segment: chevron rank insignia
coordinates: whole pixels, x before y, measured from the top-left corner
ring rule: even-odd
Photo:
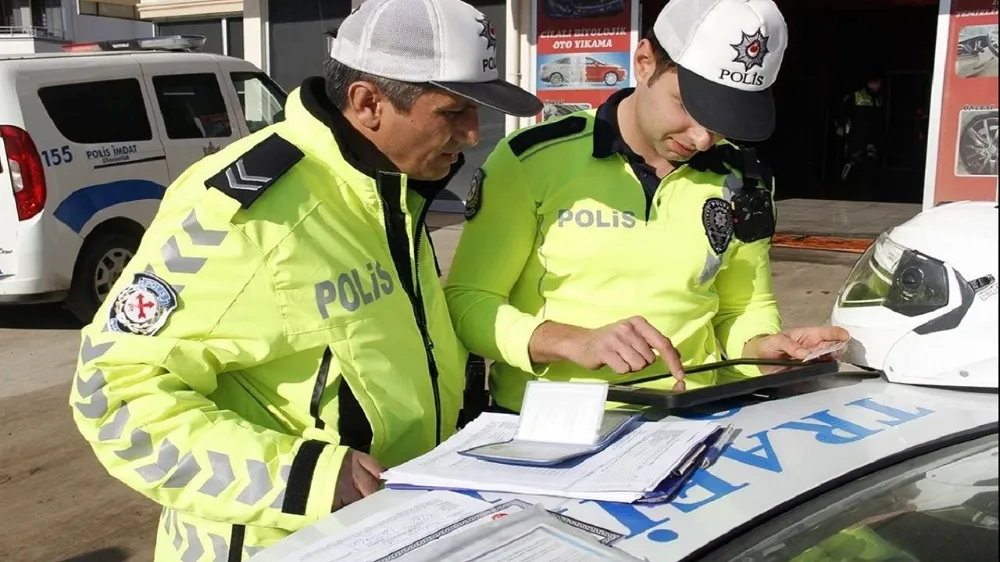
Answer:
[[[205,182],[207,187],[214,187],[230,197],[240,202],[242,208],[247,209],[274,183],[304,157],[303,152],[293,144],[276,134],[273,134],[251,148],[234,162]]]

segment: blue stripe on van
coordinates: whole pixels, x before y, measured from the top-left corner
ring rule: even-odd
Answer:
[[[130,179],[89,186],[77,190],[59,204],[52,215],[57,219],[62,222],[75,232],[79,233],[90,219],[100,211],[115,205],[128,202],[143,200],[159,200],[163,198],[166,187],[158,183],[146,180]]]

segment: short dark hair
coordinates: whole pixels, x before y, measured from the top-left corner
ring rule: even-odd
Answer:
[[[348,106],[348,89],[353,82],[364,81],[373,84],[381,94],[385,96],[396,110],[404,114],[409,112],[418,98],[424,93],[431,89],[431,85],[423,83],[410,83],[387,78],[356,70],[330,57],[325,64],[326,93],[330,100],[341,112]]]
[[[676,63],[672,60],[655,35],[651,27],[645,35],[645,39],[649,41],[656,63],[656,67],[653,74],[648,81],[646,85],[651,86],[657,79],[670,70],[677,67]]]

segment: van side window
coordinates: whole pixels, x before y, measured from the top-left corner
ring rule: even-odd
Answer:
[[[229,137],[233,134],[225,101],[215,74],[196,74],[161,75],[152,77],[154,88],[165,126],[168,139],[193,139]]]
[[[246,72],[232,72],[231,78],[239,99],[249,131],[253,133],[283,119],[283,108],[287,95],[272,81],[264,73]]]
[[[38,95],[53,124],[62,136],[73,143],[88,144],[147,141],[153,138],[143,93],[139,81],[132,78],[46,86],[38,89]]]

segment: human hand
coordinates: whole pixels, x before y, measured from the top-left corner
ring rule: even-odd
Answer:
[[[582,331],[574,343],[572,351],[568,354],[570,360],[590,370],[594,370],[607,366],[619,374],[641,371],[656,361],[654,350],[660,353],[674,378],[678,381],[683,381],[684,373],[679,354],[668,339],[639,315],[595,329]]]
[[[336,511],[378,491],[380,486],[380,475],[385,470],[376,459],[364,453],[349,449],[344,458],[338,477],[335,490],[335,497],[332,510]]]
[[[811,352],[832,344],[850,341],[850,334],[841,327],[821,326],[819,327],[804,327],[785,330],[777,334],[753,338],[745,344],[743,356],[748,358],[767,359],[793,359],[804,360]],[[761,367],[762,372],[768,373],[782,369],[779,367]],[[817,360],[826,360],[835,358],[835,354],[828,354],[817,358]]]

